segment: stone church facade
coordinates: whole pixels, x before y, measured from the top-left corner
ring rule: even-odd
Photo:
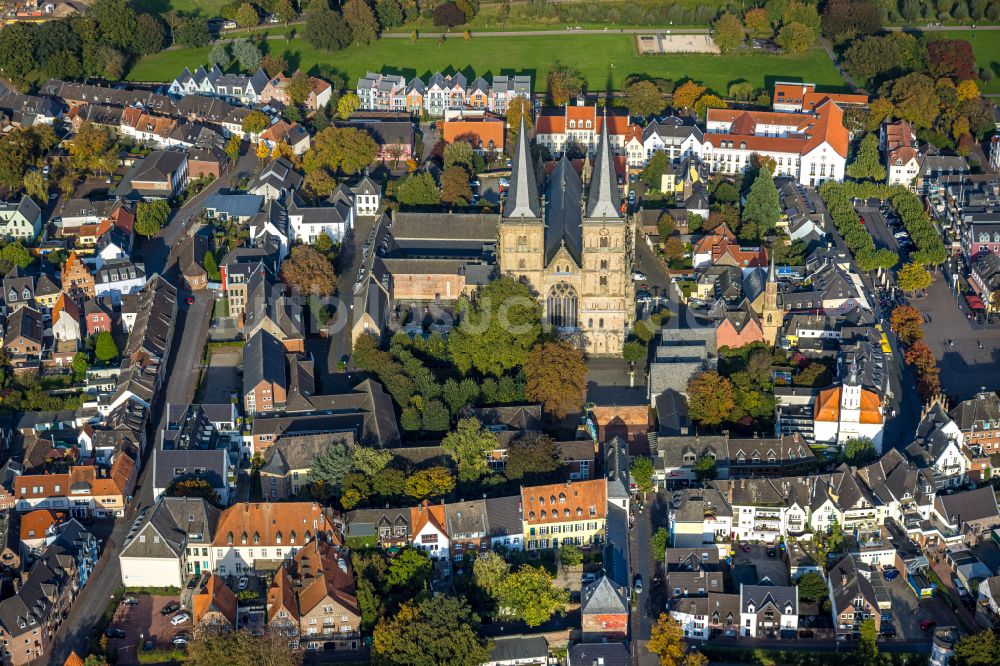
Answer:
[[[632,278],[634,255],[633,224],[624,215],[617,184],[617,176],[606,132],[601,133],[594,167],[586,184],[564,154],[544,183],[544,191],[540,194],[536,169],[530,153],[526,131],[522,123],[512,165],[511,184],[499,226],[498,262],[501,273],[528,282],[537,293],[543,306],[545,321],[566,338],[577,340],[584,351],[594,355],[620,355],[626,338],[635,321],[635,290]]]

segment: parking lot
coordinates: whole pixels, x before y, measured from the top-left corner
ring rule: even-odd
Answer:
[[[137,652],[151,641],[153,649],[167,649],[172,647],[171,643],[176,635],[183,632],[190,635],[192,625],[190,620],[178,625],[171,624],[171,619],[178,613],[171,613],[165,616],[160,613],[161,609],[169,603],[178,601],[175,597],[156,595],[138,594],[136,604],[132,605],[121,602],[108,629],[123,629],[126,633],[125,638],[109,638],[109,649],[117,651],[119,664],[138,664]]]
[[[242,363],[242,347],[232,346],[234,347],[220,347],[213,349],[203,381],[202,402],[210,404],[229,403],[233,393],[241,395],[242,380],[238,372],[238,368]]]
[[[775,557],[768,557],[768,547],[761,545],[748,545],[749,552],[744,552],[741,546],[736,546],[736,554],[732,557],[734,587],[738,582],[741,571],[747,571],[746,567],[752,566],[756,568],[756,581],[750,581],[745,579],[741,581],[750,584],[756,584],[766,578],[773,584],[779,586],[791,585],[788,566],[782,557],[783,553],[779,548],[775,548]]]
[[[882,581],[891,601],[891,610],[886,612],[891,613],[893,625],[897,633],[894,640],[907,642],[930,641],[931,634],[920,629],[920,623],[928,619],[932,620],[939,626],[950,626],[955,624],[954,614],[946,602],[939,598],[919,599],[907,581],[905,575],[901,575],[891,581]]]

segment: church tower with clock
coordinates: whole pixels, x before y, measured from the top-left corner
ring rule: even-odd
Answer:
[[[543,307],[546,322],[568,339],[577,340],[584,352],[595,355],[620,355],[627,335],[635,321],[635,295],[632,277],[634,254],[634,236],[631,222],[626,218],[618,190],[616,170],[603,118],[595,162],[586,184],[565,153],[545,180],[544,196],[539,195],[538,176],[530,153],[526,129],[522,120],[512,165],[511,183],[499,226],[498,262],[502,273],[528,282],[537,293]]]

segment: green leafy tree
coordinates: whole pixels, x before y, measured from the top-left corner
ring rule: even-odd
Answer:
[[[169,204],[164,200],[156,200],[151,202],[140,202],[137,208],[135,230],[146,237],[150,237],[158,233],[168,219],[170,212]]]
[[[878,657],[879,651],[877,645],[877,629],[874,619],[868,618],[861,623],[859,634],[859,641],[856,652],[859,664],[863,666],[875,666],[880,663]]]
[[[744,27],[739,18],[729,13],[724,13],[717,19],[713,25],[712,39],[723,53],[732,51],[742,46],[745,42],[746,32]]]
[[[137,21],[136,44],[140,54],[145,55],[157,53],[163,50],[165,45],[165,27],[162,21],[157,17],[149,13],[145,13],[137,16]]]
[[[565,566],[578,566],[582,564],[584,557],[582,552],[577,546],[570,544],[559,547],[559,555],[560,563]]]
[[[488,597],[495,599],[503,582],[510,573],[510,566],[498,552],[488,551],[476,559],[473,565],[473,576],[476,586],[482,590]]]
[[[287,59],[283,55],[268,53],[263,58],[261,66],[269,78],[274,78],[279,74],[285,72],[288,67]]]
[[[624,360],[629,363],[636,363],[643,359],[647,356],[647,346],[638,340],[628,340],[623,346],[623,351],[622,355]]]
[[[319,49],[332,52],[339,51],[343,49],[351,43],[354,38],[350,28],[340,14],[329,9],[322,9],[318,11],[310,11],[307,15],[304,36],[307,42]]]
[[[497,593],[497,599],[500,616],[509,619],[522,621],[529,627],[538,627],[556,614],[562,615],[568,602],[568,592],[554,586],[551,574],[542,567],[535,567],[525,564],[502,580]]]
[[[365,131],[352,127],[328,127],[314,137],[310,148],[303,157],[303,168],[307,173],[319,168],[326,168],[334,172],[340,171],[351,174],[357,173],[374,161],[379,149],[374,139]]]
[[[955,666],[993,666],[1000,663],[1000,636],[990,628],[977,633],[965,635],[954,644],[954,659]]]
[[[638,81],[628,86],[625,90],[625,104],[632,115],[644,117],[659,113],[667,106],[667,97],[660,88],[650,81]]]
[[[879,154],[879,143],[877,135],[869,132],[862,140],[854,160],[847,168],[847,175],[857,180],[866,180],[881,181],[886,178],[886,171]]]
[[[692,377],[688,384],[689,417],[703,425],[711,426],[720,424],[731,416],[736,407],[734,387],[730,381],[715,371],[704,371]]]
[[[780,199],[771,174],[767,169],[761,169],[751,188],[742,211],[740,235],[744,240],[759,241],[768,233],[772,231],[781,216],[781,208]]]
[[[811,602],[817,602],[824,598],[828,595],[828,588],[825,580],[819,573],[809,572],[802,575],[795,583],[800,599]]]
[[[452,492],[455,487],[455,479],[446,467],[432,467],[418,471],[408,477],[405,482],[405,491],[407,495],[419,500],[444,496]]]
[[[437,595],[418,602],[405,602],[395,615],[381,619],[373,632],[372,643],[373,662],[385,666],[431,666],[447,664],[453,666],[474,666],[489,661],[492,643],[478,635],[478,620],[464,599],[443,595]]]
[[[378,34],[378,23],[371,7],[366,0],[347,0],[342,7],[342,14],[352,33],[354,44],[366,45],[376,41]]]
[[[344,445],[339,443],[332,443],[313,458],[307,477],[307,481],[312,484],[322,483],[325,487],[336,491],[340,488],[345,476],[352,470],[353,460],[350,450]]]
[[[660,189],[662,185],[662,176],[671,170],[671,163],[670,158],[664,151],[657,150],[649,159],[641,177],[644,183],[649,187],[656,190]]]
[[[846,463],[852,466],[863,466],[873,461],[877,456],[875,447],[871,439],[864,437],[847,439],[844,446],[844,459]]]
[[[456,366],[464,375],[473,369],[485,375],[499,376],[509,370],[525,365],[529,352],[541,335],[541,307],[528,286],[505,276],[491,282],[479,289],[475,301],[461,300],[458,307],[463,322],[448,336],[448,347]]]
[[[900,268],[897,277],[899,288],[907,292],[912,292],[927,289],[933,281],[933,275],[923,266],[916,263],[907,263]]]
[[[486,454],[499,446],[496,434],[482,426],[478,419],[473,417],[461,419],[458,423],[455,430],[447,435],[441,442],[441,446],[457,461],[459,479],[466,482],[476,481],[489,473]]]
[[[474,162],[474,152],[471,145],[467,141],[459,140],[446,145],[443,152],[443,162],[445,170],[457,166],[462,167],[470,176],[474,174],[473,168]]]
[[[312,247],[304,245],[300,245],[292,248],[291,252],[281,265],[280,273],[282,280],[287,284],[299,290],[300,293],[318,296],[326,296],[332,294],[336,287],[336,275],[328,258]]]
[[[390,562],[386,582],[394,589],[415,593],[426,587],[430,580],[433,570],[433,564],[425,552],[411,546],[406,546]]]
[[[209,54],[209,64],[218,68],[223,71],[227,69],[231,62],[231,57],[228,49],[228,45],[224,43],[216,43],[212,48]]]
[[[20,240],[15,240],[4,245],[0,252],[0,259],[9,266],[14,265],[24,269],[33,262],[30,252],[23,246]]]
[[[428,172],[412,173],[404,178],[398,185],[395,192],[395,198],[402,206],[424,206],[439,205],[441,201],[440,193],[432,175]]]
[[[653,478],[654,470],[652,460],[646,456],[637,456],[632,459],[629,474],[632,482],[636,484],[638,490],[643,493],[652,492],[655,488],[655,483]]]
[[[890,98],[897,116],[912,123],[917,128],[930,128],[937,118],[940,111],[940,100],[932,79],[924,74],[914,72],[897,79],[892,83]]]
[[[386,449],[378,449],[359,445],[354,447],[352,454],[352,468],[369,477],[374,477],[386,469],[393,459],[393,453]]]
[[[83,352],[77,352],[74,356],[72,365],[74,376],[74,381],[79,382],[86,380],[86,373],[89,367],[89,360],[87,355]]]
[[[183,18],[171,32],[174,42],[179,45],[194,48],[202,48],[211,43],[212,38],[209,30],[207,21],[203,18],[195,16]]]
[[[119,354],[119,351],[111,333],[106,331],[101,331],[96,334],[94,354],[97,359],[103,363],[106,363],[117,358]]]
[[[300,666],[302,662],[302,652],[289,646],[288,637],[277,632],[265,632],[261,637],[244,630],[227,632],[208,629],[195,634],[187,643],[184,663],[193,666],[245,666],[249,664],[265,664],[269,666]]]
[[[466,205],[471,200],[472,194],[468,172],[463,168],[459,166],[454,166],[444,170],[441,177],[441,201],[447,204],[458,205]]]
[[[34,55],[34,27],[26,23],[14,22],[4,27],[0,34],[0,71],[7,76],[17,80],[21,80],[38,65]]]
[[[235,60],[239,65],[241,70],[248,73],[256,72],[261,66],[263,55],[260,48],[253,42],[248,39],[237,39],[231,43],[232,54]]]
[[[230,161],[235,163],[239,159],[241,146],[241,139],[238,135],[234,134],[227,143],[225,149],[226,154]]]
[[[375,11],[380,25],[383,30],[399,26],[404,23],[405,17],[401,6],[398,0],[376,0]]]
[[[650,541],[654,556],[658,562],[664,562],[666,555],[666,550],[669,545],[670,539],[670,534],[666,527],[660,527],[653,535]]]
[[[294,20],[298,15],[294,5],[292,4],[291,0],[277,0],[274,11],[279,20],[286,24]]]
[[[717,476],[717,467],[715,457],[708,455],[703,455],[697,459],[692,469],[696,477],[699,481],[714,480]]]
[[[559,469],[562,465],[558,446],[552,438],[547,435],[539,433],[533,433],[520,436],[509,443],[507,451],[508,455],[504,474],[512,481],[521,479],[526,476],[544,474],[548,474]]]
[[[248,28],[256,27],[260,21],[260,17],[256,8],[250,2],[245,2],[238,8],[235,19],[238,26],[242,28]]]
[[[248,113],[243,122],[241,128],[243,133],[253,136],[259,135],[262,132],[269,126],[269,119],[263,112],[255,110]]]
[[[552,104],[559,106],[564,105],[577,96],[582,89],[583,79],[580,73],[573,68],[557,62],[551,65],[546,78],[548,97]]]
[[[135,10],[124,0],[98,0],[89,8],[88,15],[95,21],[99,37],[101,43],[126,53],[136,53],[136,39],[138,31],[138,24]]]
[[[785,51],[789,53],[798,53],[806,50],[815,43],[816,35],[809,27],[798,22],[792,22],[782,26],[776,39],[776,43]]]

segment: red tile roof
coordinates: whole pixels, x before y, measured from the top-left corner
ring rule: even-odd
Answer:
[[[591,480],[527,487],[522,488],[522,504],[525,523],[536,525],[541,524],[588,520],[605,518],[607,509],[607,484],[605,478]]]

